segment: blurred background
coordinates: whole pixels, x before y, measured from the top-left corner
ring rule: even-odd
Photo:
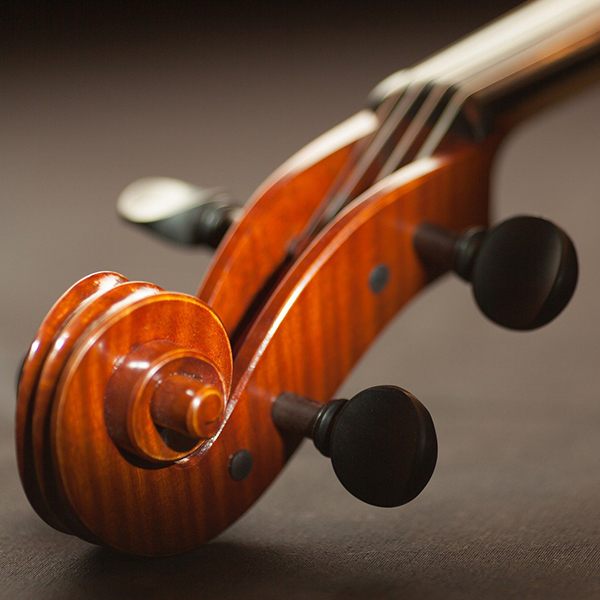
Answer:
[[[432,482],[414,503],[396,510],[377,509],[357,502],[340,487],[327,462],[307,443],[264,496],[244,517],[214,542],[182,557],[147,561],[115,555],[49,529],[30,508],[18,482],[13,435],[15,370],[50,306],[72,283],[91,272],[108,269],[173,290],[194,293],[211,259],[208,251],[172,247],[118,221],[114,201],[129,182],[147,175],[173,176],[204,186],[227,186],[242,202],[285,158],[361,108],[371,88],[391,72],[416,62],[518,4],[515,0],[434,0],[356,3],[340,2],[51,2],[6,0],[0,6],[0,308],[0,596],[8,598],[143,597],[431,598],[600,597],[600,320],[598,316],[600,223],[600,87],[592,88],[536,117],[511,136],[499,156],[493,179],[493,220],[524,212],[542,215],[560,224],[573,237],[580,257],[580,284],[565,314],[546,328],[526,335],[505,331],[485,321],[474,306],[467,286],[450,277],[433,285],[387,329],[338,393],[350,396],[367,386],[388,383],[408,388],[430,408],[439,434],[440,456]]]

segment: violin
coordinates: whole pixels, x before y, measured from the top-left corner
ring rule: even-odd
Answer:
[[[118,211],[122,218],[173,242],[214,248],[214,258],[194,297],[109,272],[94,273],[74,284],[53,306],[40,327],[20,370],[17,398],[16,437],[19,472],[29,502],[43,520],[56,529],[109,548],[145,556],[176,554],[209,541],[238,519],[270,485],[305,437],[330,461],[340,483],[358,499],[377,506],[398,507],[415,499],[434,475],[438,446],[433,418],[423,403],[406,389],[378,384],[347,399],[334,398],[335,392],[385,326],[429,284],[450,271],[470,284],[478,307],[493,324],[524,332],[549,324],[566,307],[575,290],[578,276],[577,252],[568,234],[550,220],[524,214],[490,225],[488,218],[490,176],[498,151],[508,134],[528,117],[597,80],[600,73],[600,0],[538,0],[528,3],[420,63],[389,76],[370,93],[364,109],[309,144],[279,167],[242,206],[221,189],[205,189],[171,178],[146,178],[130,184],[119,197]]]

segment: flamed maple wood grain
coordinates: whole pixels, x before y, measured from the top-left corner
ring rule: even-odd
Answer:
[[[138,322],[148,322],[148,308],[141,303],[125,318],[114,318],[110,327],[100,328],[94,340],[73,352],[61,381],[53,409],[51,447],[58,495],[73,517],[93,537],[114,548],[139,554],[171,554],[191,548],[218,534],[251,506],[282,468],[297,440],[282,435],[270,421],[271,400],[284,390],[327,401],[374,338],[396,313],[427,283],[427,277],[412,248],[412,231],[424,219],[457,228],[486,223],[489,166],[495,145],[465,147],[447,155],[420,161],[398,172],[364,195],[320,236],[288,274],[253,325],[234,362],[233,386],[222,431],[187,459],[163,468],[144,468],[124,458],[107,435],[104,422],[104,388],[114,366],[107,356],[117,357],[129,348],[132,336],[143,342]],[[160,322],[152,333],[185,345],[198,343],[197,331],[166,303],[161,308]],[[234,481],[227,470],[231,455],[240,449],[248,449],[254,456],[254,466],[246,481]],[[375,295],[367,284],[372,268],[385,263],[392,273],[386,289]],[[157,303],[152,296],[144,301],[150,306]]]
[[[361,111],[311,143],[288,160],[261,185],[246,205],[244,218],[231,228],[217,250],[210,267],[197,293],[198,297],[214,308],[231,336],[252,300],[285,257],[292,240],[302,232],[351,153],[355,144],[373,131],[378,122],[371,111]]]
[[[430,281],[413,248],[413,233],[420,223],[429,222],[457,230],[486,223],[490,170],[500,139],[512,125],[573,88],[574,82],[566,77],[574,64],[590,64],[596,78],[600,12],[590,2],[578,23],[550,31],[549,37],[520,55],[508,52],[493,68],[481,68],[481,77],[456,82],[458,92],[452,100],[473,99],[491,110],[486,142],[461,142],[445,119],[439,121],[442,145],[433,145],[432,156],[414,161],[368,189],[322,230],[259,304],[253,302],[287,254],[291,242],[302,232],[355,147],[379,126],[373,112],[362,111],[291,158],[257,191],[241,220],[227,233],[198,292],[198,298],[163,292],[151,284],[129,283],[116,273],[95,274],[76,284],[55,306],[42,325],[24,365],[18,392],[17,448],[21,478],[32,505],[50,525],[94,542],[141,555],[173,554],[190,549],[220,533],[250,507],[280,471],[298,443],[297,437],[277,431],[270,417],[272,402],[283,391],[327,402],[367,348],[394,316]],[[152,452],[162,444],[151,418],[150,395],[142,394],[135,379],[128,398],[115,413],[120,423],[111,423],[111,382],[122,364],[153,344],[188,349],[197,364],[207,357],[226,403],[223,421],[217,434],[180,460],[158,464],[140,458],[140,444],[131,443],[138,425],[150,436]],[[254,466],[246,480],[236,482],[229,474],[230,457],[243,448],[253,453]],[[369,284],[370,273],[383,264],[390,272],[386,286],[374,293]],[[232,359],[229,338],[244,321],[250,306],[256,308]],[[144,418],[132,417],[139,398],[143,399]],[[171,388],[164,409],[177,398]],[[176,415],[159,416],[159,421],[170,422]],[[186,429],[179,416],[177,428]]]
[[[34,410],[39,413],[47,410],[49,405],[40,394],[38,406],[38,391],[42,370],[64,326],[81,306],[125,281],[123,277],[116,273],[101,273],[88,276],[70,288],[55,304],[45,318],[36,335],[24,362],[19,380],[16,416],[16,440],[19,474],[28,499],[38,514],[49,524],[55,528],[65,532],[69,530],[57,515],[61,511],[50,508],[43,492],[43,483],[40,479],[34,458],[34,444],[40,444],[45,452],[44,432],[33,428]],[[60,365],[52,364],[49,368],[53,370]]]
[[[163,292],[136,298],[120,310],[109,313],[92,324],[76,345],[64,369],[51,409],[48,451],[52,462],[44,476],[50,503],[62,507],[70,530],[83,537],[105,543],[106,519],[118,521],[122,536],[131,531],[140,544],[140,529],[155,529],[148,519],[146,507],[153,504],[159,512],[169,506],[172,519],[176,515],[184,537],[188,529],[181,520],[178,487],[167,482],[186,459],[163,466],[139,459],[125,451],[118,435],[114,435],[114,418],[122,417],[126,420],[123,429],[136,435],[130,441],[139,440],[140,432],[147,444],[160,444],[149,447],[153,454],[160,453],[164,444],[154,430],[149,407],[145,406],[145,414],[131,415],[137,408],[137,393],[128,402],[121,403],[121,414],[107,415],[113,404],[108,397],[113,377],[118,376],[123,357],[127,357],[146,344],[154,344],[158,340],[169,352],[174,344],[191,357],[200,354],[213,362],[225,383],[224,393],[229,393],[231,377],[231,352],[222,326],[212,311],[196,298],[180,294]],[[144,488],[144,481],[160,472],[167,477],[165,489]],[[88,526],[86,510],[71,501],[74,494],[101,520],[95,529]],[[127,497],[136,508],[133,513],[118,515],[127,503]],[[162,553],[158,548],[166,542],[155,539],[155,553]],[[152,372],[140,364],[139,370],[144,380],[144,371]]]

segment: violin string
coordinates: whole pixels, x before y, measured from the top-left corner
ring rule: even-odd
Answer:
[[[370,170],[379,158],[385,155],[385,150],[403,130],[403,126],[410,127],[409,115],[417,110],[427,92],[427,85],[423,83],[418,83],[409,86],[405,91],[362,153],[342,185],[336,191],[323,216],[323,221],[327,222],[344,207],[349,198],[363,191],[361,187]],[[399,143],[402,138],[400,136],[396,143]],[[369,187],[369,181],[365,187]]]
[[[377,87],[385,91],[382,105],[376,112],[380,121],[379,127],[356,144],[346,167],[342,169],[343,176],[336,181],[315,212],[312,220],[302,234],[292,241],[287,256],[269,279],[246,312],[232,336],[232,342],[242,340],[259,308],[285,275],[299,255],[327,222],[320,220],[326,214],[330,219],[336,215],[327,208],[335,206],[338,212],[356,196],[345,198],[336,192],[342,189],[346,180],[351,177],[356,181],[361,181],[360,173],[356,166],[361,163],[361,172],[369,161],[360,157],[373,155],[376,160],[381,158],[381,152],[386,149],[389,140],[398,129],[398,125],[406,120],[414,103],[418,106],[419,91],[430,92],[429,83],[445,82],[449,89],[454,89],[451,84],[457,85],[448,76],[453,67],[471,68],[474,63],[481,63],[482,48],[498,48],[507,37],[515,42],[520,38],[530,36],[530,29],[537,26],[540,20],[530,18],[540,6],[544,9],[542,13],[550,19],[551,8],[555,13],[558,6],[564,11],[566,1],[573,10],[586,4],[586,0],[538,0],[512,12],[411,69],[392,75]],[[422,113],[415,120],[427,125],[427,120],[423,121],[424,110],[418,111]],[[598,5],[600,0],[587,0],[587,6]],[[500,52],[496,64],[504,58]],[[519,36],[514,35],[517,29],[521,32]],[[528,28],[523,24],[528,20]],[[488,59],[488,65],[494,62]]]
[[[458,116],[466,102],[472,97],[498,81],[498,79],[478,78],[461,87],[448,103],[424,142],[415,159],[431,156],[436,150]],[[560,52],[564,52],[565,42],[568,38],[569,34],[574,33],[573,40],[576,40],[572,49],[576,47],[581,51],[585,51],[591,46],[596,45],[599,37],[598,30],[600,23],[600,2],[596,2],[596,13],[588,15],[583,27],[589,30],[589,36],[581,36],[582,21],[576,22],[569,26],[568,24],[559,32],[528,50],[536,60],[535,53],[539,56],[547,56],[539,50],[539,45],[550,44],[557,37],[562,39]],[[519,72],[518,64],[512,70],[508,69],[505,78]]]
[[[377,158],[381,157],[382,152],[401,126],[419,97],[431,82],[451,64],[462,64],[475,50],[480,49],[485,40],[490,40],[490,32],[495,29],[504,28],[507,21],[519,19],[524,21],[523,8],[520,12],[516,9],[447,48],[437,53],[410,70],[400,71],[387,78],[381,85],[393,79],[393,90],[388,90],[387,94],[398,94],[394,105],[381,121],[380,127],[370,136],[367,143],[360,146],[362,152],[353,155],[349,161],[351,168],[344,169],[343,178],[337,180],[324,198],[323,207],[315,213],[315,217],[302,237],[309,238],[339,212],[352,197],[363,191],[359,185]]]
[[[470,57],[476,52],[480,57],[482,48],[493,47],[496,39],[504,35],[507,27],[520,28],[527,20],[530,13],[540,1],[515,9],[449,47],[442,50],[411,69],[398,72],[387,78],[375,88],[386,88],[382,105],[377,109],[380,126],[364,140],[359,141],[344,167],[326,194],[308,225],[292,244],[290,250],[291,257],[296,256],[302,251],[318,231],[324,227],[346,204],[369,186],[368,184],[361,190],[360,185],[376,160],[382,157],[383,152],[404,122],[411,108],[430,82],[434,81],[452,65],[469,64]],[[546,4],[560,4],[565,0],[545,0]]]
[[[450,64],[461,64],[486,40],[490,40],[492,31],[504,28],[506,23],[517,20],[524,20],[526,9],[514,10],[449,47],[433,55],[409,71],[405,70],[394,74],[385,80],[375,89],[388,86],[382,105],[391,97],[392,107],[379,116],[380,127],[365,139],[357,143],[357,147],[348,160],[340,175],[325,195],[322,203],[305,229],[292,245],[290,255],[298,255],[318,231],[328,222],[355,196],[362,191],[357,186],[369,169],[372,163],[381,153],[406,117],[410,108],[418,96],[426,87],[428,80],[434,79]],[[394,89],[389,89],[391,83]]]
[[[404,162],[409,153],[411,148],[425,128],[432,117],[440,107],[451,88],[450,86],[442,86],[436,85],[431,91],[429,95],[402,138],[388,158],[373,181],[376,182],[398,169]]]
[[[304,230],[291,245],[289,257],[297,256],[306,246],[312,237],[359,192],[364,191],[357,187],[375,159],[381,155],[381,150],[388,146],[389,142],[408,115],[410,108],[430,82],[451,64],[462,63],[487,40],[492,32],[517,19],[524,20],[526,8],[515,9],[471,34],[458,42],[442,50],[411,69],[398,72],[387,78],[377,86],[376,90],[382,87],[386,88],[383,102],[384,110],[377,109],[380,125],[378,129],[359,142],[346,163],[340,174],[325,195],[321,204]]]
[[[536,24],[537,35],[529,41],[526,47],[510,44],[511,51],[503,53],[501,62],[492,59],[491,63],[481,65],[476,69],[462,74],[462,79],[455,92],[444,107],[438,119],[433,123],[432,130],[426,138],[421,148],[416,154],[415,159],[433,155],[435,151],[461,111],[464,104],[471,95],[467,90],[471,89],[478,90],[501,79],[498,73],[491,72],[491,68],[496,65],[513,68],[512,72],[516,71],[524,53],[535,53],[536,49],[541,45],[547,44],[553,37],[548,38],[548,31],[556,22],[556,14],[550,19],[545,21],[539,20]],[[586,1],[581,3],[583,10],[578,13],[571,8],[568,12],[564,11],[560,16],[561,26],[554,35],[562,37],[571,25],[580,26],[582,14],[587,15],[592,10],[598,10],[598,0]],[[404,163],[402,159],[406,156],[406,152],[402,152],[402,148],[398,148],[398,153],[390,158],[375,180],[378,181],[392,172]],[[551,25],[542,33],[538,33],[545,26]],[[421,123],[426,124],[427,117],[422,117]],[[446,82],[445,86],[450,90],[450,84]],[[565,19],[565,14],[569,15],[570,19]],[[434,111],[427,116],[432,117]]]
[[[538,35],[525,37],[524,41],[517,42],[512,38],[500,40],[504,43],[496,43],[496,37],[488,47],[479,51],[477,61],[473,64],[461,65],[443,74],[432,89],[431,98],[425,103],[400,142],[396,147],[376,177],[375,182],[384,178],[406,163],[412,146],[440,108],[447,124],[447,129],[438,128],[433,124],[437,137],[443,131],[447,131],[460,111],[460,106],[457,111],[453,100],[460,96],[462,88],[483,73],[488,73],[496,65],[505,63],[510,59],[521,54],[538,42],[547,38],[547,29],[556,27],[559,17],[561,28],[568,25],[565,18],[568,14],[571,22],[580,22],[580,15],[574,16],[573,6],[567,9],[565,2],[557,2],[552,6],[552,10],[547,10],[535,20],[535,27],[531,26],[532,21],[524,21],[514,34],[519,34],[521,29],[528,32],[533,29]],[[437,147],[428,137],[425,143],[428,145],[427,152],[418,152],[417,157],[430,156],[431,148]],[[454,87],[456,91],[448,102],[449,110],[442,106],[443,99]],[[590,5],[598,3],[585,0],[581,3],[587,11]]]
[[[359,187],[376,161],[384,157],[386,161],[371,183],[378,181],[404,164],[411,148],[437,111],[448,117],[452,113],[439,106],[454,86],[459,90],[464,83],[506,60],[508,56],[518,55],[531,45],[531,30],[543,31],[533,39],[543,39],[548,33],[547,28],[564,26],[566,16],[571,14],[573,20],[581,18],[574,9],[583,7],[585,11],[597,4],[596,0],[571,0],[568,4],[563,0],[538,0],[512,12],[411,69],[394,75],[397,80],[401,74],[405,75],[404,79],[412,77],[413,83],[402,89],[396,102],[362,150],[361,154],[345,172],[345,181],[338,183],[336,191],[326,195],[324,210],[319,211],[319,217],[313,224],[313,233],[322,227],[350,201],[364,190]],[[427,87],[432,83],[428,98],[424,100],[414,117],[389,156],[385,156],[385,150],[394,134],[398,132],[418,97]],[[432,138],[427,137],[428,148],[437,147]],[[433,127],[438,136],[443,129]],[[416,156],[423,157],[425,153],[419,152]],[[440,81],[454,82],[440,85]]]
[[[395,91],[393,96],[384,100],[385,106],[376,110],[380,126],[365,138],[358,141],[357,145],[338,176],[325,195],[323,200],[302,233],[292,242],[289,252],[289,261],[299,255],[318,231],[345,205],[359,186],[369,167],[381,154],[382,148],[386,148],[403,123],[407,123],[407,117],[424,90],[426,85],[413,85]],[[357,173],[362,173],[361,179],[354,178]],[[369,187],[370,181],[365,187]]]

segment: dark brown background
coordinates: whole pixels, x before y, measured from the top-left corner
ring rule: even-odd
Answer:
[[[209,186],[226,185],[244,200],[265,176],[296,150],[361,107],[370,88],[393,70],[412,64],[517,3],[427,0],[419,3],[268,3],[91,3],[4,3],[1,11],[0,192],[0,598],[270,598],[581,598],[600,597],[600,420],[599,391],[600,323],[598,316],[600,237],[600,88],[596,87],[532,120],[512,137],[499,158],[494,180],[494,217],[521,212],[541,213],[563,225],[577,243],[582,275],[576,296],[563,316],[545,329],[526,335],[504,331],[486,322],[475,309],[466,286],[450,278],[429,289],[386,331],[339,392],[350,395],[371,384],[394,383],[410,389],[432,410],[440,441],[439,465],[430,486],[413,504],[394,510],[375,509],[352,499],[336,481],[329,464],[307,443],[268,492],[238,523],[210,544],[184,556],[158,560],[140,560],[116,555],[51,530],[30,510],[18,480],[13,447],[14,377],[17,364],[48,308],[71,283],[94,270],[110,269],[175,290],[193,292],[210,259],[207,252],[168,247],[116,220],[115,197],[130,180],[147,175],[171,175]]]

